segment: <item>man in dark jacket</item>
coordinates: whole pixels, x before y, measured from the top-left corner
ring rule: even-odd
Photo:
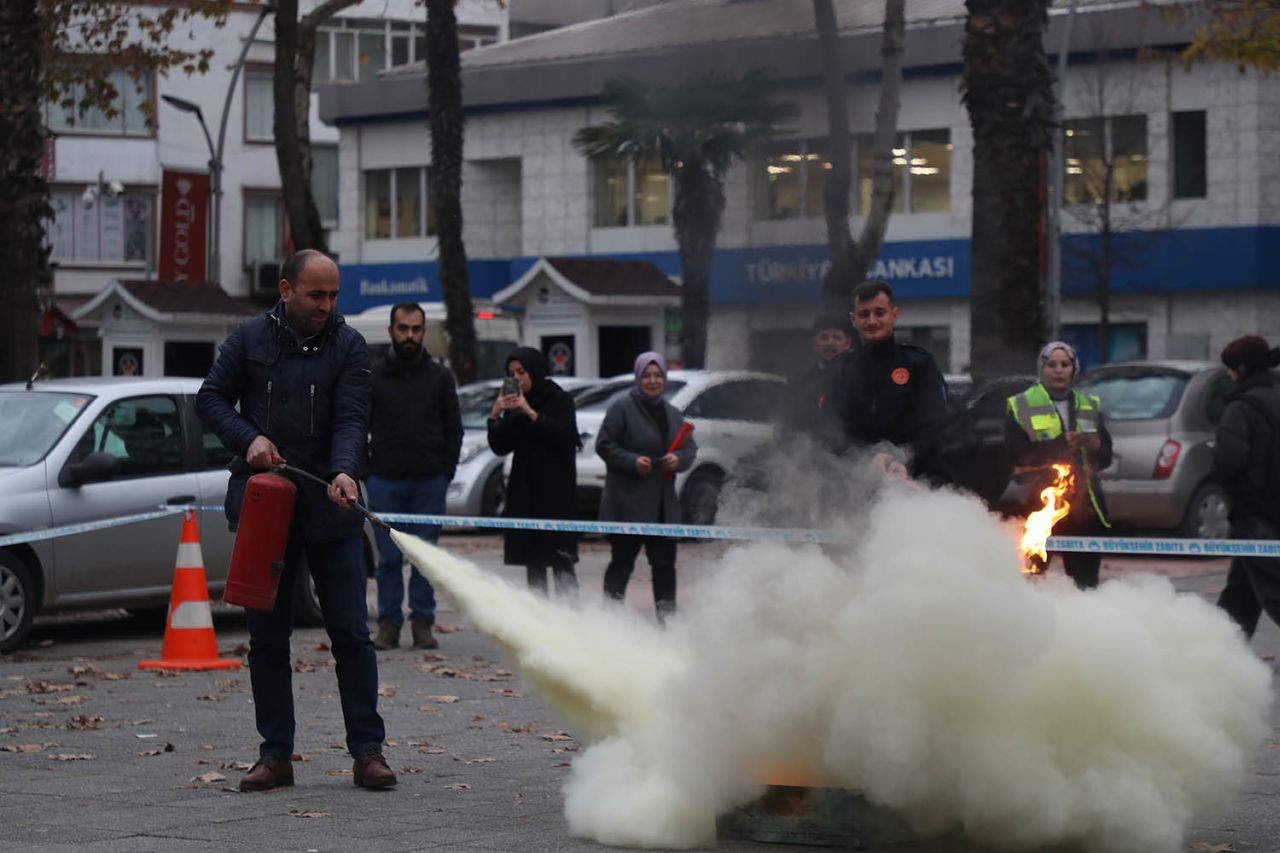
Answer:
[[[828,369],[836,358],[853,345],[853,333],[847,315],[835,312],[823,312],[814,319],[811,343],[814,361],[803,370],[790,378],[780,407],[776,432],[779,440],[784,442],[789,431],[813,433],[817,430],[823,403],[824,384]]]
[[[249,475],[284,461],[328,481],[327,489],[299,479],[296,507],[274,611],[245,610],[250,636],[249,665],[257,728],[262,737],[259,759],[240,783],[241,790],[264,790],[292,784],[295,725],[289,644],[292,627],[292,589],[307,565],[311,570],[334,657],[355,785],[383,789],[397,783],[380,750],[386,733],[377,708],[377,661],[368,633],[361,516],[347,507],[358,498],[357,480],[362,473],[370,406],[370,363],[365,341],[335,311],[340,276],[335,262],[317,250],[301,250],[286,260],[281,269],[280,300],[272,311],[244,322],[225,342],[195,401],[201,418],[234,453],[225,508],[233,529],[238,522]]]
[[[463,433],[455,382],[450,371],[430,357],[422,347],[426,315],[417,303],[400,303],[391,308],[390,351],[374,365],[369,472],[366,482],[371,509],[384,512],[441,515],[446,511],[446,493],[458,463]],[[379,559],[376,574],[378,594],[378,630],[374,643],[378,649],[397,648],[403,621],[404,587],[403,556],[384,529],[376,528]],[[409,595],[413,649],[434,649],[439,645],[432,633],[436,604],[433,587],[415,566],[410,572]],[[433,544],[441,531],[438,525],[418,525],[405,528]]]
[[[1269,369],[1280,364],[1280,348],[1269,348],[1263,337],[1245,336],[1227,345],[1220,356],[1236,385],[1217,424],[1213,454],[1213,477],[1226,488],[1231,504],[1232,536],[1239,539],[1273,540],[1280,536],[1280,425],[1280,397]],[[1232,559],[1226,583],[1217,604],[1252,638],[1263,610],[1280,625],[1280,559],[1241,555]]]
[[[865,281],[855,289],[850,319],[862,343],[834,359],[826,373],[820,428],[827,443],[838,453],[853,447],[870,447],[885,441],[909,451],[913,474],[931,473],[940,433],[946,417],[946,386],[933,357],[923,348],[895,341],[894,330],[899,314],[891,286],[882,281]]]

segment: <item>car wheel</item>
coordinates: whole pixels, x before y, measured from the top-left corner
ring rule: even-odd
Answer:
[[[720,493],[723,483],[723,476],[718,471],[708,470],[699,470],[691,474],[682,491],[681,502],[683,516],[685,523],[695,525],[713,525],[715,521]]]
[[[505,480],[501,466],[497,466],[485,482],[481,496],[480,515],[487,517],[498,517],[505,507]]]
[[[298,573],[293,586],[293,618],[295,626],[308,627],[318,627],[323,625],[323,616],[312,576],[305,555],[299,555]]]
[[[10,652],[22,645],[30,634],[37,603],[36,588],[30,568],[17,556],[9,552],[0,552],[0,653]]]
[[[1204,483],[1197,489],[1188,505],[1185,517],[1180,530],[1181,535],[1190,538],[1222,539],[1230,536],[1229,505],[1225,493],[1219,486],[1211,483]]]

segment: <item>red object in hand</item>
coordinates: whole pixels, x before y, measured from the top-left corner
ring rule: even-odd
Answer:
[[[694,425],[686,419],[682,424],[667,450],[667,454],[675,453],[684,447],[694,430]],[[675,471],[663,471],[664,479],[670,480],[674,477]]]
[[[264,473],[251,476],[247,482],[224,594],[225,602],[258,610],[271,611],[274,607],[279,580],[284,568],[284,557],[297,494],[296,486],[288,478],[272,473]]]

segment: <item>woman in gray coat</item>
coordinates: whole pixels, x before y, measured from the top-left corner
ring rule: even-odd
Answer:
[[[684,422],[682,413],[663,399],[668,365],[658,352],[645,352],[635,360],[636,385],[629,394],[610,407],[597,436],[596,453],[606,462],[607,472],[599,514],[600,520],[636,523],[680,523],[680,509],[674,489],[674,473],[689,469],[696,455],[696,444],[690,436],[680,449],[669,451]],[[611,559],[604,578],[604,594],[616,600],[623,599],[640,549],[643,545],[652,571],[654,599],[660,621],[676,610],[676,539],[654,536],[611,535]]]

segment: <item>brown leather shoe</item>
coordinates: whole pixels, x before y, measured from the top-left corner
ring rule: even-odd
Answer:
[[[398,648],[401,626],[389,617],[379,620],[377,632],[374,641],[375,647],[380,650]]]
[[[413,649],[437,649],[439,644],[432,632],[433,623],[421,618],[411,618],[412,644]]]
[[[398,780],[389,767],[382,753],[376,749],[370,749],[355,759],[353,765],[354,785],[370,789],[383,789],[395,786]]]
[[[239,791],[265,791],[280,787],[294,786],[294,775],[291,760],[287,758],[264,756],[259,759],[242,779],[239,784]]]

